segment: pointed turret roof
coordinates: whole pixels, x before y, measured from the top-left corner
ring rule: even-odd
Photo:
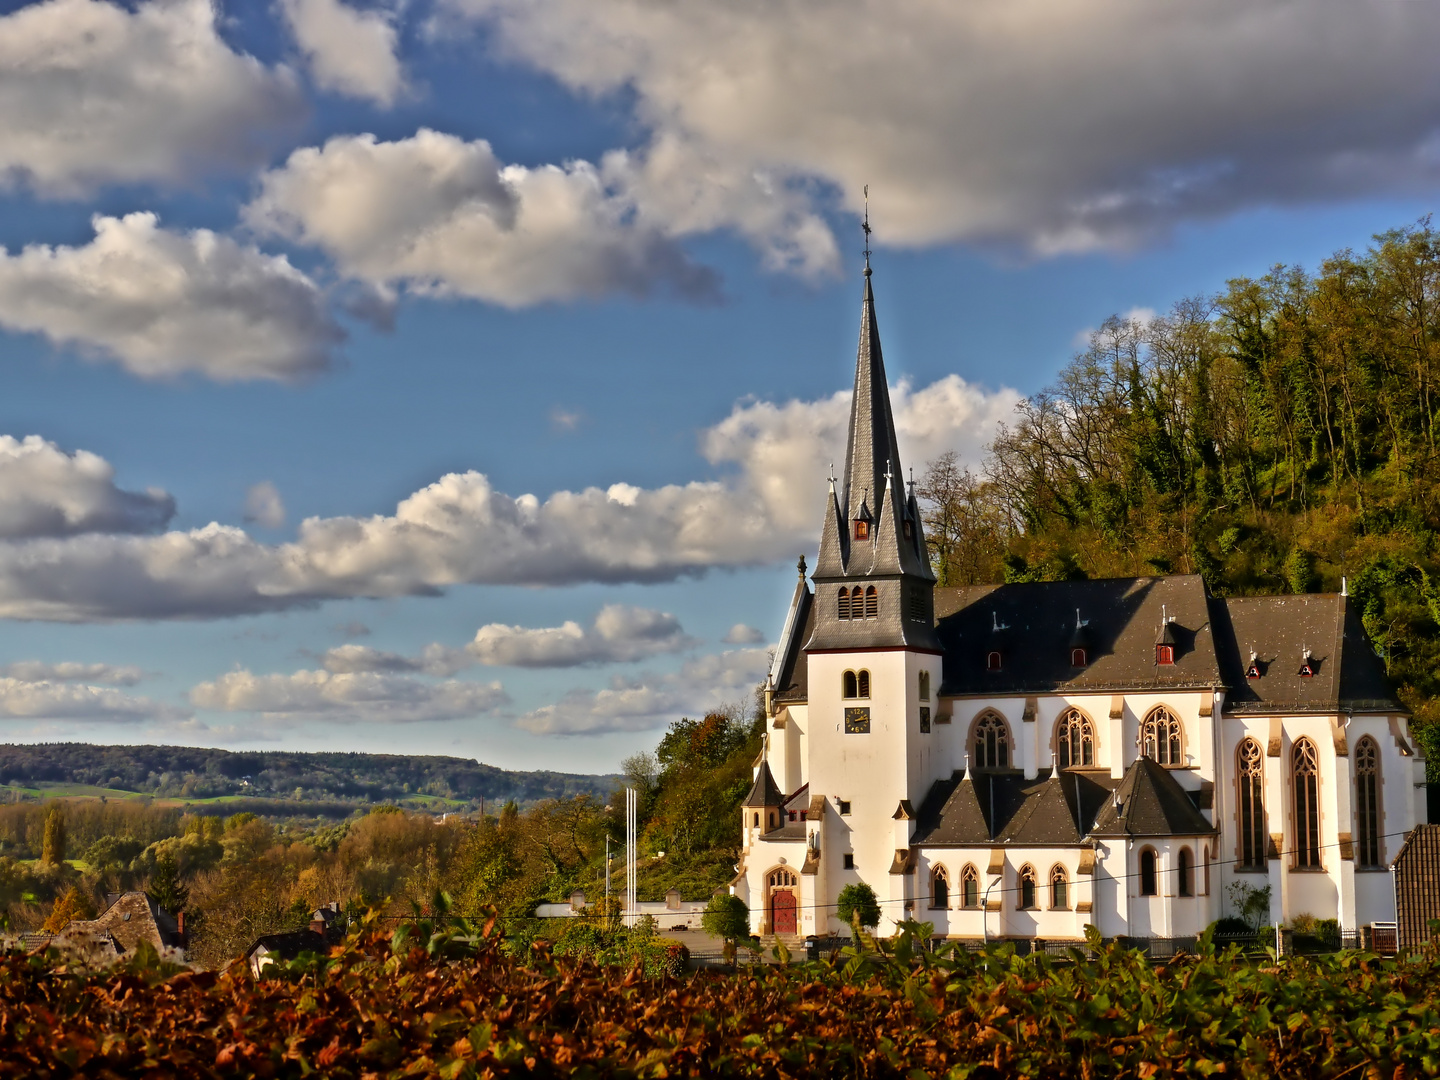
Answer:
[[[1091,833],[1096,836],[1130,836],[1159,837],[1181,835],[1207,835],[1215,831],[1170,772],[1149,757],[1141,757],[1130,765],[1111,799],[1102,806],[1094,821]]]
[[[766,808],[782,805],[785,800],[776,783],[767,763],[762,761],[751,789],[742,805],[746,807]]]

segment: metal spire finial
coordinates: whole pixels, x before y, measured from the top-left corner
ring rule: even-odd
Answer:
[[[871,250],[870,243],[871,227],[868,221],[868,185],[864,185],[864,215],[862,224],[865,240],[864,256],[865,260],[865,276],[871,275],[870,260]]]
[[[913,466],[911,466],[909,470],[910,476],[908,483],[910,497],[914,499],[916,483],[913,473]]]
[[[830,474],[827,479],[828,479],[830,494],[835,495],[835,487],[838,478],[834,474],[833,461],[830,465]]]

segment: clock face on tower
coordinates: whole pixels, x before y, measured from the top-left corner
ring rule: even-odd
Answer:
[[[844,712],[845,730],[846,734],[870,733],[870,707],[847,707]]]

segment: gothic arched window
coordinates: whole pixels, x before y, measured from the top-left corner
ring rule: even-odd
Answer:
[[[987,670],[993,672],[1002,670],[1002,655],[1000,651],[996,650],[992,650],[987,653]]]
[[[837,617],[841,620],[848,620],[852,618],[852,608],[850,592],[848,588],[843,586],[838,590],[837,611]]]
[[[1094,765],[1094,733],[1092,721],[1077,709],[1071,708],[1062,713],[1057,723],[1056,736],[1057,762],[1060,768],[1067,768]]]
[[[1004,720],[997,714],[988,711],[979,717],[974,726],[974,766],[979,769],[1000,768],[1008,768],[1010,764],[1010,743],[1008,729]]]
[[[1019,870],[1019,902],[1018,906],[1022,909],[1032,909],[1037,906],[1036,897],[1037,886],[1036,873],[1033,867],[1027,864]]]
[[[1382,865],[1379,839],[1380,835],[1380,813],[1379,798],[1380,786],[1378,746],[1373,738],[1365,736],[1358,742],[1355,752],[1356,796],[1356,825],[1358,848],[1357,861],[1360,866],[1373,867]]]
[[[964,908],[972,909],[979,906],[979,876],[977,868],[972,864],[967,864],[962,871],[962,904]]]
[[[1069,908],[1068,897],[1068,878],[1064,867],[1057,863],[1050,872],[1050,905],[1052,909],[1065,909]]]
[[[862,669],[857,674],[857,684],[858,697],[862,699],[868,699],[871,695],[871,679],[870,672],[866,669]]]
[[[935,866],[932,875],[932,892],[931,907],[935,909],[945,909],[949,907],[949,901],[950,887],[947,872],[943,866]]]
[[[1247,737],[1237,747],[1237,769],[1239,824],[1239,862],[1242,867],[1264,867],[1267,837],[1264,804],[1264,753],[1256,739]]]
[[[1140,896],[1151,897],[1158,895],[1157,855],[1152,848],[1145,848],[1140,853],[1139,862]]]
[[[1177,862],[1177,875],[1178,879],[1177,888],[1178,895],[1184,897],[1194,896],[1194,872],[1192,856],[1189,847],[1183,847],[1178,851]]]
[[[866,587],[864,597],[864,618],[869,619],[878,618],[878,591],[874,585]],[[858,595],[859,589],[857,585],[856,594]]]
[[[844,672],[842,679],[842,694],[845,699],[854,699],[859,697],[858,682],[856,672],[848,670]]]
[[[1318,752],[1314,743],[1303,738],[1295,743],[1292,752],[1292,782],[1294,802],[1295,848],[1295,866],[1302,868],[1319,868],[1321,864],[1320,855],[1318,789]]]
[[[1150,712],[1142,725],[1141,740],[1143,754],[1160,764],[1176,766],[1183,764],[1183,728],[1179,719],[1167,708],[1160,706]]]

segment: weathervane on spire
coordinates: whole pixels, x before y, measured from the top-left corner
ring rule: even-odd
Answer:
[[[865,272],[868,276],[871,272],[870,263],[871,248],[870,243],[871,227],[868,221],[868,185],[864,185],[864,215],[862,225],[865,241],[864,255],[865,259]]]

